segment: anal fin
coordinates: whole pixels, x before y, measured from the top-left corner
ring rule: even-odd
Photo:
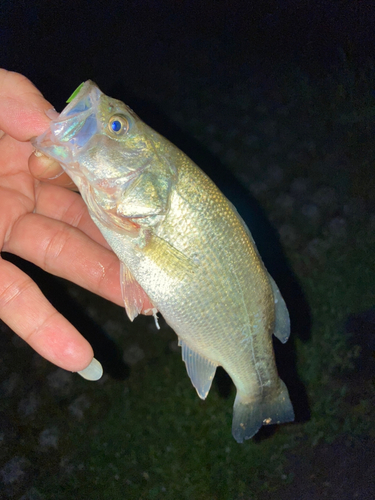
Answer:
[[[183,340],[179,339],[179,344],[182,349],[182,358],[186,365],[187,371],[192,383],[201,399],[205,399],[209,391],[218,365],[203,357],[188,346]]]

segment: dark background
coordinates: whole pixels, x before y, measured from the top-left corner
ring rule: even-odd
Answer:
[[[135,93],[138,86],[169,87],[169,92],[176,92],[183,83],[182,75],[191,73],[229,85],[242,75],[254,72],[259,65],[291,60],[310,74],[317,75],[329,72],[331,67],[345,59],[355,65],[367,64],[373,55],[374,43],[375,14],[373,2],[352,0],[316,1],[303,0],[245,1],[163,1],[143,0],[118,2],[113,0],[84,2],[70,0],[52,1],[2,1],[0,25],[1,63],[4,67],[24,73],[46,94],[56,102],[88,75],[100,84],[121,81],[126,74],[126,83]]]

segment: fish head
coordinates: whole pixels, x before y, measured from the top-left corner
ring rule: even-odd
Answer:
[[[43,135],[31,140],[36,149],[59,162],[77,186],[89,207],[94,204],[106,210],[116,210],[121,217],[143,217],[145,211],[152,215],[165,209],[168,191],[173,174],[173,169],[166,158],[160,154],[162,140],[167,141],[149,127],[125,104],[104,94],[93,81],[86,81],[73,94],[69,103],[57,118],[51,121],[49,129]],[[153,192],[142,190],[136,192],[138,199],[131,195],[131,187],[139,184],[139,179],[145,171],[153,175]],[[155,199],[159,200],[158,207],[147,208],[148,204],[155,204]],[[140,195],[147,199],[139,199]]]

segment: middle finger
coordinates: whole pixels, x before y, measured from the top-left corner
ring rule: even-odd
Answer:
[[[120,268],[119,260],[114,253],[95,242],[80,230],[62,222],[38,215],[29,213],[17,221],[13,228],[11,236],[4,245],[3,250],[14,254],[37,265],[46,271],[75,283],[119,305],[123,304],[119,278]]]
[[[49,184],[50,183],[40,183],[36,189],[35,213],[57,220],[64,222],[83,231],[86,235],[106,248],[111,248],[108,244],[97,227],[92,220],[90,216],[86,205],[81,196],[62,187]]]

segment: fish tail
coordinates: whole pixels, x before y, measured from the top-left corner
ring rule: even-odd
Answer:
[[[294,421],[294,413],[287,389],[283,381],[280,380],[279,390],[271,394],[261,402],[257,401],[247,402],[238,392],[235,400],[233,414],[232,432],[233,436],[238,443],[242,443],[245,439],[249,439],[255,435],[262,425],[276,424]]]

